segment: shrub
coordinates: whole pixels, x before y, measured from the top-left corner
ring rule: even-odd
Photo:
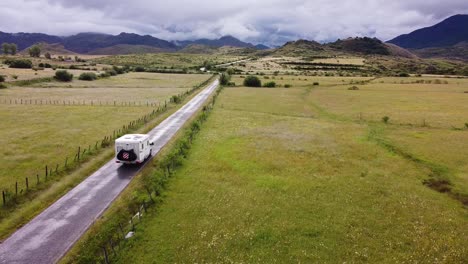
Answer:
[[[50,53],[48,52],[44,54],[45,58],[47,59],[51,59],[52,57]]]
[[[121,67],[113,66],[113,70],[117,73],[115,74],[121,74],[125,73],[125,69]]]
[[[7,87],[5,84],[1,83],[0,84],[0,89],[8,88]]]
[[[244,80],[243,84],[247,87],[262,87],[261,82],[259,78],[255,76],[249,75]]]
[[[75,65],[71,65],[70,67],[69,65],[69,69],[79,69],[79,67]]]
[[[5,81],[5,77],[1,75],[0,76],[0,83]]]
[[[468,123],[466,123],[464,124],[466,129],[468,129]]]
[[[231,78],[231,76],[230,75],[226,73],[222,73],[220,76],[219,80],[221,85],[227,85],[229,82]]]
[[[232,87],[236,86],[235,82],[228,82],[226,86]]]
[[[27,59],[7,59],[9,60],[5,60],[5,64],[9,65],[10,68],[32,68],[32,61]]]
[[[348,90],[359,90],[359,87],[355,86],[351,86],[353,87],[349,87]]]
[[[134,71],[137,72],[144,72],[147,70],[145,68],[141,66],[138,66],[134,68]]]
[[[386,116],[385,115],[382,119],[383,122],[387,124],[389,122],[390,118],[391,117]]]
[[[102,78],[107,78],[111,76],[108,72],[104,72],[100,74],[99,77]]]
[[[18,76],[16,75],[11,75],[12,78],[16,80],[17,78],[18,80]]]
[[[313,86],[318,86],[319,84],[319,82],[315,82],[314,81]]]
[[[174,95],[171,97],[171,101],[177,104],[181,103],[182,100],[181,100],[180,96]]]
[[[114,70],[112,69],[108,69],[104,72],[110,76],[116,76],[117,74],[118,73]]]
[[[289,84],[285,84],[284,87],[286,88],[290,88],[292,86]]]
[[[400,72],[398,76],[401,77],[410,77],[410,75],[409,74],[405,72],[401,72],[401,74]]]
[[[74,75],[65,70],[59,70],[55,72],[55,74],[54,78],[59,81],[65,82],[69,82],[72,81]]]
[[[80,74],[79,79],[79,80],[92,81],[97,79],[97,75],[95,73],[91,72],[87,72]]]
[[[269,82],[268,82],[263,85],[263,87],[272,88],[276,87],[276,83],[273,81]]]

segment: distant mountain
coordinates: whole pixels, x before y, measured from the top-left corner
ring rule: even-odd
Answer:
[[[266,50],[271,48],[267,46],[262,44],[258,44],[254,46],[256,47],[255,48],[258,50]]]
[[[18,50],[23,50],[37,43],[46,43],[63,45],[64,50],[82,54],[122,54],[141,53],[168,52],[180,50],[190,45],[201,45],[208,47],[212,47],[217,48],[227,46],[239,48],[250,48],[258,50],[269,49],[267,46],[260,44],[255,46],[250,43],[244,42],[232,36],[224,36],[218,39],[203,39],[184,41],[177,41],[171,42],[153,37],[149,35],[141,35],[130,33],[121,33],[118,35],[114,35],[98,33],[80,33],[75,35],[64,37],[54,36],[37,33],[8,33],[0,32],[0,44],[5,42],[18,44]],[[194,52],[194,46],[190,49]],[[201,47],[199,46],[199,53]]]
[[[153,47],[169,51],[174,50],[177,48],[173,43],[147,35],[142,36],[137,34],[127,33],[121,33],[117,36],[97,33],[82,33],[72,36],[63,38],[64,47],[75,52],[82,53],[87,53],[97,49],[100,49],[124,44],[127,45],[141,45]]]
[[[250,43],[244,42],[232,36],[224,36],[218,39],[202,39],[182,41],[174,41],[175,44],[182,48],[184,48],[190,45],[196,44],[199,45],[203,45],[211,47],[220,47],[227,46],[243,48],[255,48],[261,50],[265,49],[269,49],[270,48],[266,46],[261,44],[257,45],[256,46]]]
[[[0,43],[14,43],[18,45],[18,50],[22,50],[31,46],[37,43],[43,42],[46,43],[62,43],[62,38],[55,36],[39,33],[6,33],[0,31]]]
[[[415,49],[450,46],[457,44],[464,41],[468,41],[468,15],[456,15],[446,19],[443,21],[433,26],[420,29],[408,34],[401,35],[387,42],[395,44],[401,47]]]
[[[95,50],[112,47],[118,45],[132,45],[147,46],[159,49],[157,50],[173,51],[177,50],[177,46],[170,42],[147,35],[141,35],[129,33],[121,33],[115,36],[113,35],[97,33],[79,33],[79,34],[66,37],[60,37],[37,33],[8,33],[0,32],[0,43],[13,43],[17,44],[19,50],[25,49],[35,44],[39,43],[60,44],[64,46],[64,49],[74,52],[84,54]],[[121,46],[121,50],[129,51],[128,47],[123,50]],[[135,50],[141,50],[141,48],[136,47]]]

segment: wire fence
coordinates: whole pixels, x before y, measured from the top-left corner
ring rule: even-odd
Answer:
[[[20,201],[21,197],[47,187],[47,183],[60,177],[68,175],[81,164],[98,153],[103,149],[113,145],[114,140],[122,135],[127,134],[140,128],[162,113],[166,112],[170,104],[177,104],[181,102],[187,97],[210,82],[215,77],[214,76],[198,85],[194,86],[192,89],[180,94],[172,96],[169,100],[167,100],[149,113],[124,125],[120,128],[116,129],[110,134],[105,136],[100,140],[86,146],[78,146],[74,154],[65,157],[62,163],[50,164],[46,162],[43,168],[39,168],[37,174],[25,176],[23,180],[16,180],[14,184],[9,186],[2,186],[2,195],[1,199],[3,207],[9,207],[17,205]]]
[[[0,104],[9,105],[29,105],[42,106],[40,105],[49,106],[110,106],[115,107],[119,106],[130,107],[156,107],[161,105],[161,101],[117,101],[87,100],[63,100],[41,99],[12,98],[0,98]]]

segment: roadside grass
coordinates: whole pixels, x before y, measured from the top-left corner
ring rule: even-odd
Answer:
[[[468,258],[465,240],[468,234],[467,212],[458,201],[425,187],[421,182],[426,179],[429,170],[387,150],[367,139],[368,123],[337,121],[317,113],[315,118],[305,118],[297,114],[300,108],[312,100],[322,103],[311,92],[305,99],[303,92],[283,88],[287,96],[273,89],[231,88],[222,93],[214,110],[197,138],[183,167],[177,171],[163,195],[164,202],[157,211],[150,210],[123,251],[118,256],[118,263],[229,262],[283,263],[288,262],[367,262],[376,263],[415,262],[432,263],[436,262],[461,263]],[[298,107],[291,103],[295,99]]]
[[[62,169],[68,156],[68,165],[72,163],[79,145],[82,150],[89,147],[94,151],[95,143],[100,144],[103,136],[113,136],[113,131],[118,129],[132,121],[152,112],[156,107],[125,107],[72,106],[30,105],[8,105],[0,104],[2,127],[0,131],[0,142],[5,146],[0,165],[0,189],[13,189],[16,181],[20,183],[19,193],[25,192],[25,177],[29,177],[31,189],[35,189],[36,174],[39,174],[42,183],[46,164],[52,171],[57,163]],[[12,208],[2,208],[0,215],[0,238],[12,232],[20,225],[46,206],[74,184],[78,183],[94,169],[99,167],[93,167],[85,171],[78,169],[75,176],[66,175],[61,178],[53,178],[52,181],[58,181],[58,187],[50,184],[37,186],[41,191],[25,197],[30,200]],[[95,159],[99,161],[103,155],[108,158],[113,151],[105,150]],[[162,120],[159,116],[144,127],[149,128]],[[176,89],[161,89],[173,91],[172,95],[178,93]],[[93,89],[81,89],[82,94]],[[169,113],[177,106],[171,104]],[[22,88],[6,89],[6,91],[18,90]],[[190,87],[194,85],[199,83],[191,83]],[[161,117],[167,116],[165,112]],[[41,197],[46,197],[43,201]],[[54,89],[45,89],[49,91]]]

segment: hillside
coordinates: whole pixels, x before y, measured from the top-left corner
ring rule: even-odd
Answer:
[[[136,45],[122,44],[118,44],[118,45],[102,48],[96,49],[89,52],[86,54],[93,55],[121,55],[134,54],[153,53],[157,53],[164,52],[167,50],[159,48],[145,45]]]
[[[201,54],[212,54],[217,52],[218,48],[210,46],[199,44],[191,44],[187,46],[178,51],[182,53]]]
[[[325,56],[348,55],[386,55],[400,57],[412,58],[417,57],[409,51],[392,44],[387,44],[375,38],[368,38],[366,37],[362,38],[356,37],[358,38],[349,38],[345,40],[338,40],[332,43],[322,44],[314,41],[304,40],[293,41],[287,43],[273,52],[275,55],[294,56]]]
[[[464,41],[466,42],[461,42],[455,45],[447,47],[435,47],[420,49],[413,50],[414,53],[423,58],[440,58],[460,60],[468,61],[468,41]]]
[[[71,51],[66,49],[62,44],[58,43],[49,44],[49,43],[42,42],[37,44],[41,49],[41,54],[49,53],[52,55],[77,55],[77,53]],[[19,53],[23,54],[28,54],[28,51],[31,46],[24,49]]]
[[[13,43],[17,44],[18,50],[22,50],[27,48],[37,43],[43,42],[46,43],[62,43],[62,38],[45,34],[37,33],[6,33],[0,31],[0,43]]]
[[[443,21],[433,26],[420,29],[410,33],[399,36],[387,42],[395,44],[401,47],[415,49],[419,49],[433,47],[438,47],[451,46],[464,41],[468,41],[468,15],[456,15],[446,19]]]
[[[251,48],[255,47],[253,44],[244,42],[234,37],[230,36],[224,36],[218,39],[202,39],[194,40],[182,41],[178,41],[174,42],[179,46],[184,47],[194,44],[203,45],[213,47],[218,47],[229,46],[236,47]]]

